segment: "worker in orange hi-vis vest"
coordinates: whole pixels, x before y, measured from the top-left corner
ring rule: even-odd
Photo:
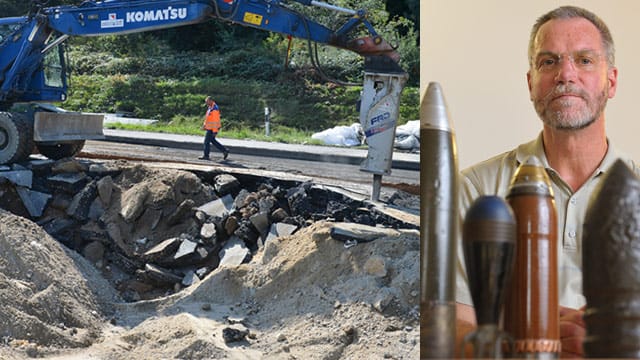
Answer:
[[[215,139],[221,127],[220,112],[219,107],[211,97],[207,96],[205,103],[207,107],[206,115],[201,129],[206,131],[204,142],[204,155],[198,159],[205,160],[209,160],[210,146],[212,143],[223,155],[223,159],[226,160],[229,154],[229,150]]]

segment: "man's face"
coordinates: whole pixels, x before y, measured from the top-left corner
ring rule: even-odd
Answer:
[[[605,50],[602,44],[601,36],[596,27],[585,18],[551,20],[540,28],[535,39],[532,65],[527,75],[530,97],[539,116],[546,125],[555,129],[573,130],[586,127],[602,116],[608,98],[612,98],[615,94],[617,82],[617,68],[608,68]]]

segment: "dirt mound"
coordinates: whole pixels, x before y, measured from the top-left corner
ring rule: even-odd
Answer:
[[[247,273],[245,285],[254,296],[255,307],[247,322],[255,321],[262,334],[261,341],[265,355],[288,354],[295,358],[324,359],[418,358],[418,334],[417,330],[418,310],[419,236],[417,231],[400,232],[378,229],[380,236],[375,240],[346,248],[343,243],[332,238],[330,232],[334,224],[322,222],[310,227],[297,236],[280,238],[267,246],[261,257]],[[206,286],[201,286],[193,293],[212,293]],[[284,339],[281,349],[273,349],[271,345]]]
[[[52,238],[39,226],[28,220],[0,210],[0,272],[0,334],[5,342],[11,342],[24,345],[28,344],[49,346],[74,347],[88,346],[99,336],[104,318],[110,311],[108,305],[116,301],[117,297],[108,284],[86,260],[75,253],[69,251]]]

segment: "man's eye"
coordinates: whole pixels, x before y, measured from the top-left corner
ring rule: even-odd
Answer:
[[[594,63],[594,60],[591,58],[586,56],[582,56],[577,59],[576,63],[580,65],[590,65]]]
[[[544,58],[539,61],[539,67],[551,67],[557,64],[557,60],[553,58]]]

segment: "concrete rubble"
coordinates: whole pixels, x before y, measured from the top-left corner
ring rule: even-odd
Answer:
[[[257,251],[276,238],[290,235],[316,221],[325,220],[339,223],[331,233],[336,240],[361,242],[372,241],[378,236],[387,235],[391,230],[374,233],[359,225],[418,228],[377,211],[372,205],[317,186],[310,182],[280,181],[268,178],[244,176],[240,178],[228,173],[202,175],[187,171],[168,169],[159,170],[123,161],[103,162],[64,159],[58,161],[34,160],[24,165],[0,166],[0,207],[20,216],[33,220],[58,241],[81,254],[95,266],[115,287],[127,302],[150,299],[176,292],[197,283],[219,266],[234,267],[250,261]],[[225,336],[225,341],[239,341],[247,335],[243,332],[237,333],[235,329]]]

